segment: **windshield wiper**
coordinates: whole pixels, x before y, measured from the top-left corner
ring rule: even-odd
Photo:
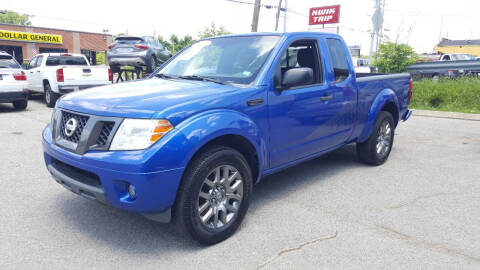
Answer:
[[[185,75],[177,77],[179,78],[189,80],[193,80],[204,81],[213,82],[219,84],[225,85],[226,83],[223,82],[209,77],[205,77],[196,75]]]
[[[176,77],[162,73],[158,73],[154,75],[155,77],[167,79],[177,79],[177,77]]]

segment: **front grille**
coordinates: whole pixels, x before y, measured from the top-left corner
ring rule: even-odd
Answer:
[[[61,121],[60,126],[60,136],[64,139],[68,141],[70,141],[74,143],[78,143],[80,140],[82,132],[89,118],[90,117],[82,115],[71,113],[66,111],[62,111]],[[71,118],[75,119],[77,122],[77,126],[75,130],[71,136],[67,136],[65,132],[65,125]]]
[[[105,146],[108,140],[110,134],[115,124],[115,122],[102,122],[103,125],[96,143],[99,146]]]

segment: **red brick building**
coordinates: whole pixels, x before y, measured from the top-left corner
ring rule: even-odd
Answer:
[[[92,64],[96,64],[96,56],[97,52],[106,52],[108,46],[112,41],[112,36],[108,34],[104,34],[56,29],[50,28],[27,26],[4,24],[0,24],[0,50],[5,51],[13,55],[21,63],[25,60],[30,60],[35,53],[63,52],[74,53],[81,53],[87,56]]]

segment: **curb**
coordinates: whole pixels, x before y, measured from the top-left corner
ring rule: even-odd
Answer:
[[[436,111],[422,110],[418,110],[414,109],[412,115],[413,116],[429,117],[438,118],[456,119],[460,120],[479,121],[480,121],[480,114],[472,114],[466,113],[452,112]]]

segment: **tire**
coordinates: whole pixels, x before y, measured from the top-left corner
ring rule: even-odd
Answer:
[[[377,119],[374,127],[368,139],[364,142],[356,144],[357,154],[360,161],[368,164],[375,165],[381,165],[387,160],[392,148],[394,139],[394,121],[393,117],[390,113],[385,111],[381,111]]]
[[[47,82],[44,86],[44,99],[47,106],[48,107],[52,108],[54,107],[59,96],[58,94],[52,91],[50,86]]]
[[[156,68],[157,64],[156,59],[154,55],[152,55],[149,60],[147,65],[146,70],[147,73],[151,73],[156,70]]]
[[[183,234],[187,233],[194,239],[204,245],[211,245],[225,240],[235,232],[241,223],[248,209],[252,188],[252,175],[248,163],[240,153],[232,148],[221,146],[212,146],[198,154],[187,168],[177,195],[174,211],[173,219]],[[225,182],[225,178],[233,180]],[[229,177],[224,177],[225,173]]]
[[[12,103],[15,109],[18,110],[25,110],[27,107],[28,103],[28,99],[24,99],[26,100],[21,100],[13,101]]]

